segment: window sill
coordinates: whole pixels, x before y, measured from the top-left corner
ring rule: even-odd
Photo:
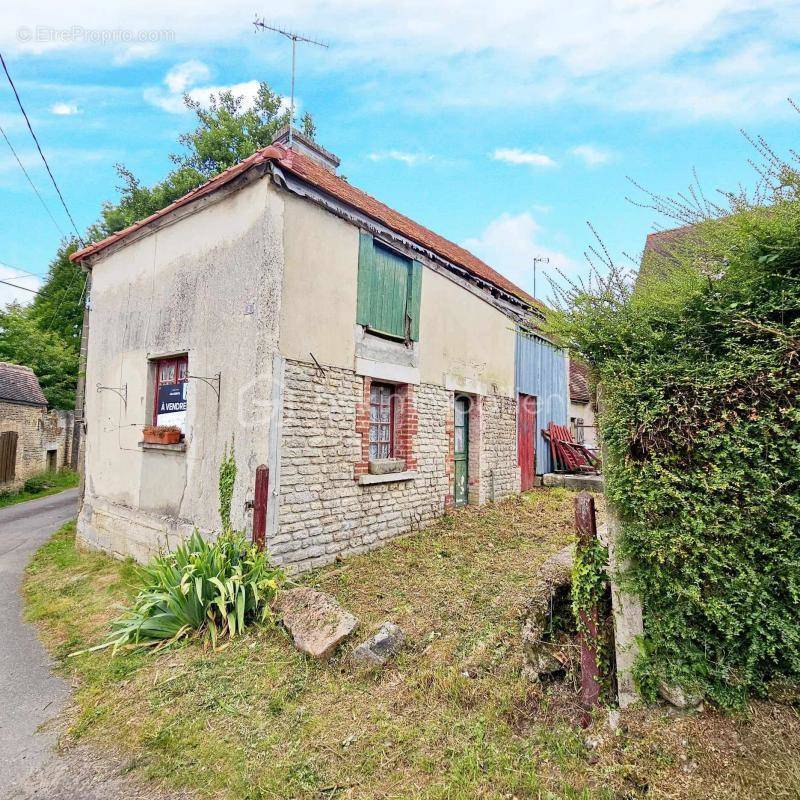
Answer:
[[[414,480],[418,473],[415,471],[405,471],[376,475],[371,474],[361,475],[358,480],[359,485],[370,485],[395,482],[402,482]]]
[[[374,475],[380,475],[401,473],[406,471],[405,467],[406,463],[404,459],[390,458],[369,461],[369,474]]]
[[[144,450],[151,450],[167,452],[186,452],[186,442],[182,442],[174,444],[163,444],[140,441],[139,443],[139,447]]]

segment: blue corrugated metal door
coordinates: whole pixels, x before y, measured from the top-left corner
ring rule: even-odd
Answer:
[[[564,350],[556,347],[541,337],[518,330],[516,348],[516,371],[517,393],[536,396],[537,403],[536,473],[541,474],[552,470],[550,452],[540,432],[551,421],[561,425],[568,424],[568,401],[567,356]]]

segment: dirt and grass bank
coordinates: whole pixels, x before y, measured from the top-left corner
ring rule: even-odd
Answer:
[[[384,671],[355,675],[335,660],[323,665],[302,657],[279,627],[256,629],[217,653],[191,642],[156,654],[95,652],[68,659],[68,654],[102,641],[109,621],[129,597],[133,565],[75,551],[73,526],[67,526],[39,551],[29,567],[25,588],[29,618],[37,622],[44,640],[77,686],[67,737],[125,753],[132,770],[148,778],[224,798],[444,798],[462,800],[477,798],[796,798],[800,790],[800,718],[790,706],[754,704],[748,716],[730,718],[708,711],[692,716],[672,717],[662,708],[625,714],[615,734],[599,720],[589,733],[572,724],[574,700],[568,687],[532,685],[521,676],[519,613],[537,567],[572,536],[572,493],[545,489],[485,509],[463,511],[445,518],[429,530],[301,578],[332,595],[362,620],[359,634],[369,635],[382,621],[393,620],[406,630],[410,645]]]

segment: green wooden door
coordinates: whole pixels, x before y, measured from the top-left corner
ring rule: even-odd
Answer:
[[[468,468],[469,456],[469,398],[462,396],[456,396],[454,410],[454,436],[455,484],[454,497],[456,506],[465,506],[468,502],[469,472]]]

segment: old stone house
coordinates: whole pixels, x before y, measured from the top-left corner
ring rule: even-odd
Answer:
[[[567,424],[567,359],[536,331],[537,304],[531,297],[469,252],[402,215],[337,176],[338,158],[298,134],[291,150],[284,136],[146,220],[73,255],[92,274],[86,383],[85,494],[79,520],[79,537],[87,544],[143,559],[159,548],[171,548],[195,526],[208,535],[219,528],[218,469],[224,453],[233,449],[238,467],[231,522],[241,530],[253,530],[257,467],[269,468],[265,539],[273,557],[294,569],[309,568],[369,548],[430,522],[449,507],[501,498],[530,486],[548,465],[539,430],[550,419]],[[182,440],[173,445],[144,442],[143,425],[177,424]]]
[[[35,374],[29,367],[0,361],[0,491],[16,490],[31,476],[47,470],[54,471],[69,464],[73,412],[48,410],[46,399]]]

